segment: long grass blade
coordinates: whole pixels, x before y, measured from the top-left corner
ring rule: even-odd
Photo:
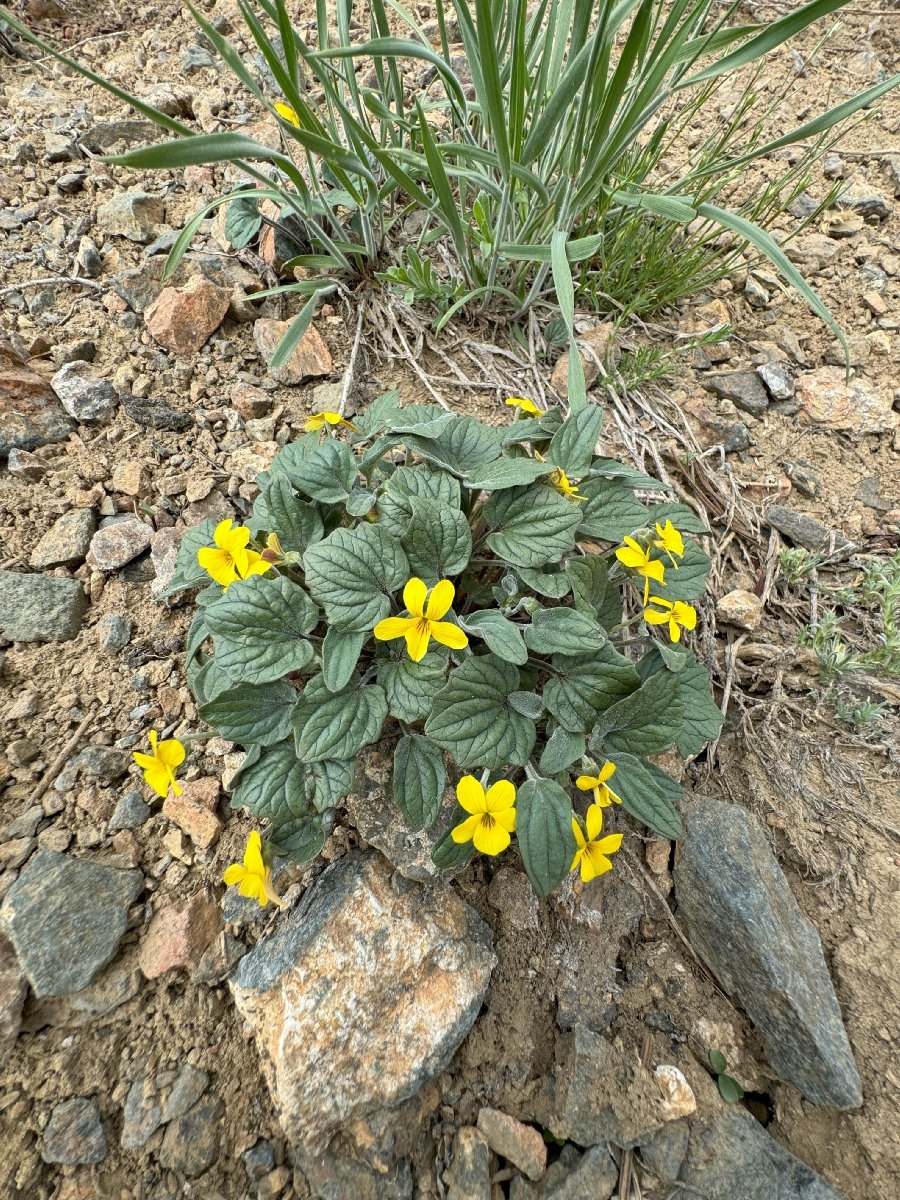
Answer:
[[[569,337],[567,386],[569,406],[572,414],[587,406],[586,383],[582,361],[576,340],[574,325],[574,285],[566,251],[566,231],[556,230],[551,237],[551,267],[557,302]]]

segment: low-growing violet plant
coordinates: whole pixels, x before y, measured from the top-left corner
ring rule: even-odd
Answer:
[[[711,562],[692,535],[707,532],[689,507],[661,499],[666,485],[595,452],[604,410],[591,405],[569,414],[513,399],[517,417],[502,429],[428,405],[400,406],[396,392],[383,395],[351,421],[336,413],[316,414],[299,440],[285,446],[259,480],[260,492],[245,526],[206,521],[186,533],[169,594],[196,587],[198,608],[187,637],[187,677],[205,723],[247,750],[230,802],[268,824],[266,851],[304,862],[319,853],[331,824],[330,812],[355,788],[357,755],[375,742],[393,753],[393,799],[412,831],[436,826],[433,859],[440,868],[462,864],[474,853],[499,854],[515,839],[535,891],[547,895],[574,869],[585,882],[608,870],[622,834],[603,831],[603,813],[620,806],[661,837],[680,837],[679,785],[650,759],[674,747],[684,757],[697,754],[722,725],[707,673],[680,640],[692,628]],[[267,870],[257,846],[250,863],[228,869],[265,902]],[[638,603],[623,616],[623,592],[631,587]],[[459,805],[444,804],[450,779]],[[635,493],[661,498],[646,504]]]

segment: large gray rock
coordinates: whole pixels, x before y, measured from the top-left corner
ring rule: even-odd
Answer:
[[[109,380],[97,376],[90,364],[83,361],[75,361],[66,364],[55,373],[51,381],[53,389],[67,413],[79,421],[99,421],[106,417],[118,405],[118,397],[115,389]]]
[[[107,1153],[107,1141],[98,1110],[93,1100],[85,1097],[78,1097],[63,1102],[54,1108],[44,1132],[41,1156],[45,1162],[71,1165],[82,1164],[95,1164],[103,1161]]]
[[[701,799],[688,805],[684,814],[686,831],[681,860],[675,869],[676,897],[692,943],[728,992],[736,997],[757,1028],[774,1071],[815,1103],[843,1109],[856,1108],[862,1103],[860,1080],[816,930],[802,913],[757,821],[739,805]]]
[[[273,937],[264,939],[242,959],[229,982],[237,1008],[252,1029],[284,1132],[290,1141],[312,1151],[353,1118],[403,1102],[444,1069],[477,1016],[495,963],[488,927],[446,884],[424,888],[401,880],[379,854],[372,852],[349,854],[325,871],[299,907],[287,914]]]
[[[65,995],[86,988],[113,957],[126,928],[128,909],[144,887],[141,871],[116,869],[77,859],[42,848],[32,858],[8,892],[0,912],[0,926],[13,943],[24,973],[37,997]]]
[[[0,569],[0,636],[14,642],[66,641],[77,636],[89,602],[80,582],[74,579],[26,575]]]
[[[41,538],[31,554],[30,565],[37,569],[82,561],[88,552],[91,540],[96,528],[96,522],[93,510],[89,508],[76,508],[61,516]]]
[[[842,1196],[815,1172],[783,1148],[746,1112],[734,1110],[708,1123],[693,1123],[688,1156],[679,1176],[685,1195],[702,1197],[706,1200],[843,1200]]]

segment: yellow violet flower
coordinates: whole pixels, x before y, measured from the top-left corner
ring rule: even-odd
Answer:
[[[309,432],[320,431],[326,424],[331,427],[345,427],[358,433],[358,426],[345,419],[340,413],[327,411],[312,415],[304,425],[304,429]]]
[[[563,469],[556,469],[546,478],[545,482],[566,498],[577,501],[582,501],[587,500],[587,497],[580,494],[577,489],[578,484],[569,480]]]
[[[586,775],[577,778],[576,786],[579,790],[592,792],[594,797],[594,804],[602,807],[608,807],[611,802],[622,804],[621,798],[611,790],[606,781],[615,773],[617,766],[613,763],[607,761],[595,777]]]
[[[517,407],[523,415],[536,417],[540,417],[544,415],[544,410],[539,409],[532,401],[526,398],[511,397],[505,400],[505,405]]]
[[[271,869],[264,863],[260,834],[254,830],[249,836],[242,864],[236,863],[229,866],[223,874],[224,882],[229,886],[237,885],[241,895],[258,901],[260,907],[265,908],[267,902],[271,901],[280,907],[284,907],[284,902],[274,890],[271,877]]]
[[[620,847],[622,840],[622,834],[615,834],[600,838],[603,819],[601,807],[593,803],[588,809],[586,816],[586,837],[577,818],[573,816],[572,829],[578,848],[570,866],[571,872],[580,867],[581,880],[586,883],[612,869],[612,863],[607,856],[617,851]]]
[[[300,122],[296,112],[293,107],[283,102],[275,102],[274,107],[279,116],[294,126],[300,129]]]
[[[513,784],[507,780],[501,780],[493,784],[487,791],[475,777],[466,774],[459,782],[456,789],[458,800],[463,809],[471,815],[451,831],[452,840],[458,844],[473,841],[475,848],[482,853],[492,856],[499,854],[510,845],[510,835],[515,829],[516,815],[515,806],[516,790]]]
[[[167,739],[158,743],[157,733],[151,729],[147,735],[153,753],[149,755],[133,751],[133,758],[144,773],[145,782],[162,798],[166,798],[171,787],[177,797],[183,791],[175,780],[175,771],[186,758],[186,750],[182,743],[176,739]]]
[[[233,523],[229,518],[217,524],[214,534],[215,547],[203,547],[197,553],[198,563],[215,581],[225,588],[238,579],[246,579],[253,575],[262,574],[269,570],[271,564],[263,559],[262,555],[246,547],[251,533],[245,526],[232,527]]]
[[[664,585],[664,564],[660,561],[651,559],[649,547],[645,549],[634,539],[630,537],[625,537],[623,546],[616,551],[616,557],[623,566],[635,570],[637,574],[643,577],[645,582],[643,604],[648,604],[650,581],[654,581]]]
[[[679,601],[671,602],[660,597],[654,596],[650,598],[650,603],[661,606],[665,611],[661,611],[648,607],[644,609],[643,616],[645,621],[652,625],[662,625],[668,623],[670,640],[674,643],[679,643],[681,636],[681,629],[692,630],[696,627],[697,619],[696,610],[690,605],[685,602]]]
[[[442,580],[428,593],[425,582],[414,576],[407,583],[403,592],[403,600],[410,617],[391,617],[378,622],[373,631],[376,639],[385,641],[405,637],[409,656],[415,661],[420,661],[426,654],[430,638],[453,649],[461,649],[468,645],[468,637],[456,624],[440,620],[451,607],[455,593],[454,585],[448,580]]]
[[[659,539],[653,543],[654,547],[663,550],[668,556],[674,569],[678,569],[678,565],[675,561],[675,556],[681,558],[684,554],[684,543],[682,534],[676,529],[671,520],[667,519],[664,526],[656,523],[655,528]]]

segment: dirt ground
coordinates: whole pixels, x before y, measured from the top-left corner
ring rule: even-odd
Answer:
[[[654,321],[653,340],[674,345],[713,301],[726,307],[734,333],[713,363],[679,361],[672,380],[609,403],[608,449],[654,472],[659,466],[710,519],[715,566],[696,644],[730,701],[723,737],[687,769],[686,786],[745,804],[763,820],[801,906],[820,933],[864,1086],[864,1107],[845,1115],[814,1107],[768,1074],[751,1024],[698,971],[658,900],[672,889],[669,869],[648,877],[639,848],[591,902],[622,939],[610,958],[614,985],[600,997],[585,974],[567,983],[566,958],[584,959],[591,918],[571,922],[572,896],[530,907],[505,885],[504,863],[478,862],[457,885],[495,931],[498,962],[486,1010],[439,1083],[429,1142],[416,1150],[424,1175],[446,1160],[452,1132],[486,1102],[529,1119],[537,1082],[549,1069],[559,1001],[609,1005],[611,1033],[639,1047],[648,1029],[658,1053],[688,1071],[702,1107],[719,1103],[692,1050],[715,1037],[772,1135],[853,1200],[900,1198],[900,1074],[896,1051],[900,1014],[900,801],[896,685],[859,691],[888,705],[883,720],[859,732],[836,720],[814,661],[798,647],[798,632],[810,619],[810,593],[777,582],[778,535],[766,517],[772,505],[788,505],[856,544],[850,556],[819,568],[817,605],[858,577],[861,564],[900,549],[900,441],[890,403],[900,412],[900,94],[880,102],[840,145],[840,172],[885,199],[890,214],[835,230],[832,209],[810,230],[831,242],[810,247],[801,265],[851,340],[854,382],[889,416],[878,433],[859,419],[859,404],[836,429],[789,404],[754,417],[702,387],[708,373],[744,370],[775,359],[800,376],[838,362],[833,334],[763,271],[766,304],[748,293],[741,275]],[[48,473],[36,484],[0,472],[0,567],[24,570],[40,537],[63,512],[108,498],[114,512],[137,508],[160,527],[248,510],[259,442],[288,441],[318,402],[312,385],[272,388],[272,429],[249,434],[230,405],[236,385],[266,382],[249,323],[229,317],[196,356],[164,355],[110,280],[147,263],[140,245],[97,232],[96,209],[114,193],[137,185],[165,195],[165,225],[177,230],[222,183],[219,170],[197,169],[146,176],[91,159],[48,161],[47,135],[74,136],[99,123],[134,117],[125,106],[47,59],[5,57],[0,48],[0,326],[26,344],[34,363],[56,369],[58,347],[90,340],[97,372],[138,397],[158,397],[192,419],[183,432],[142,428],[121,407],[107,424],[83,425],[64,442],[38,450]],[[224,986],[206,986],[169,971],[94,1021],[79,1023],[63,1006],[29,1000],[22,1033],[0,1079],[0,1182],[9,1197],[239,1197],[248,1193],[242,1154],[263,1137],[272,1141],[276,1168],[290,1161],[254,1052]],[[190,607],[165,607],[150,596],[151,571],[140,561],[105,578],[84,565],[72,572],[90,588],[91,607],[78,638],[59,646],[21,645],[6,650],[0,703],[5,745],[25,737],[39,748],[35,759],[0,772],[0,825],[15,818],[72,732],[90,712],[85,744],[131,746],[158,721],[185,731],[197,717],[181,668]],[[32,0],[11,7],[45,36],[139,95],[164,88],[204,131],[235,122],[248,110],[237,86],[210,66],[185,72],[180,55],[197,41],[189,12],[176,4],[106,6],[83,0]],[[238,858],[251,823],[233,814],[213,849],[174,856],[162,840],[172,827],[158,810],[136,831],[105,832],[121,787],[97,779],[43,798],[62,846],[142,867],[154,907],[204,892],[222,896],[222,869]],[[193,1184],[158,1163],[161,1129],[137,1154],[121,1150],[116,1135],[129,1085],[146,1063],[163,1072],[186,1061],[209,1072],[225,1105],[218,1162]],[[783,119],[793,124],[900,69],[900,16],[886,3],[843,15],[830,41],[799,78]],[[40,1135],[54,1101],[92,1094],[111,1135],[108,1157],[97,1169],[50,1166],[39,1158]],[[409,401],[427,398],[420,378],[401,361],[386,361],[363,338],[350,403],[362,403],[392,385]],[[764,621],[750,634],[716,617],[716,601],[737,587],[765,598]],[[315,321],[342,377],[354,340],[354,313],[331,307]],[[453,409],[503,417],[501,387],[479,380],[445,392]],[[84,235],[98,241],[104,270],[90,289],[62,284]],[[98,647],[97,622],[111,613],[133,620],[131,643],[116,657]],[[123,459],[144,465],[150,483],[139,501],[112,491],[112,471]],[[738,420],[748,428],[749,446],[737,453],[701,452]],[[489,335],[457,324],[446,343],[470,377],[475,369],[460,347]],[[797,62],[784,50],[774,53],[759,86],[772,89]],[[197,751],[186,777],[221,774],[222,757]],[[360,841],[353,830],[338,829],[326,849],[332,859]],[[55,185],[76,166],[86,168],[83,184],[68,194]],[[786,6],[749,4],[748,19],[771,19]],[[124,938],[126,963],[135,961],[138,926]],[[809,191],[823,197],[832,183],[820,170]],[[5,212],[35,208],[21,224],[3,224]],[[282,316],[278,301],[265,301],[252,315]],[[209,481],[207,492],[189,501],[188,482]],[[299,1173],[281,1194],[306,1196]],[[306,887],[322,868],[320,864],[295,874]],[[9,865],[0,876],[3,895],[17,875]],[[778,225],[788,234],[798,221],[786,213]],[[795,48],[808,55],[817,39],[810,35]],[[265,926],[239,932],[252,941]]]

